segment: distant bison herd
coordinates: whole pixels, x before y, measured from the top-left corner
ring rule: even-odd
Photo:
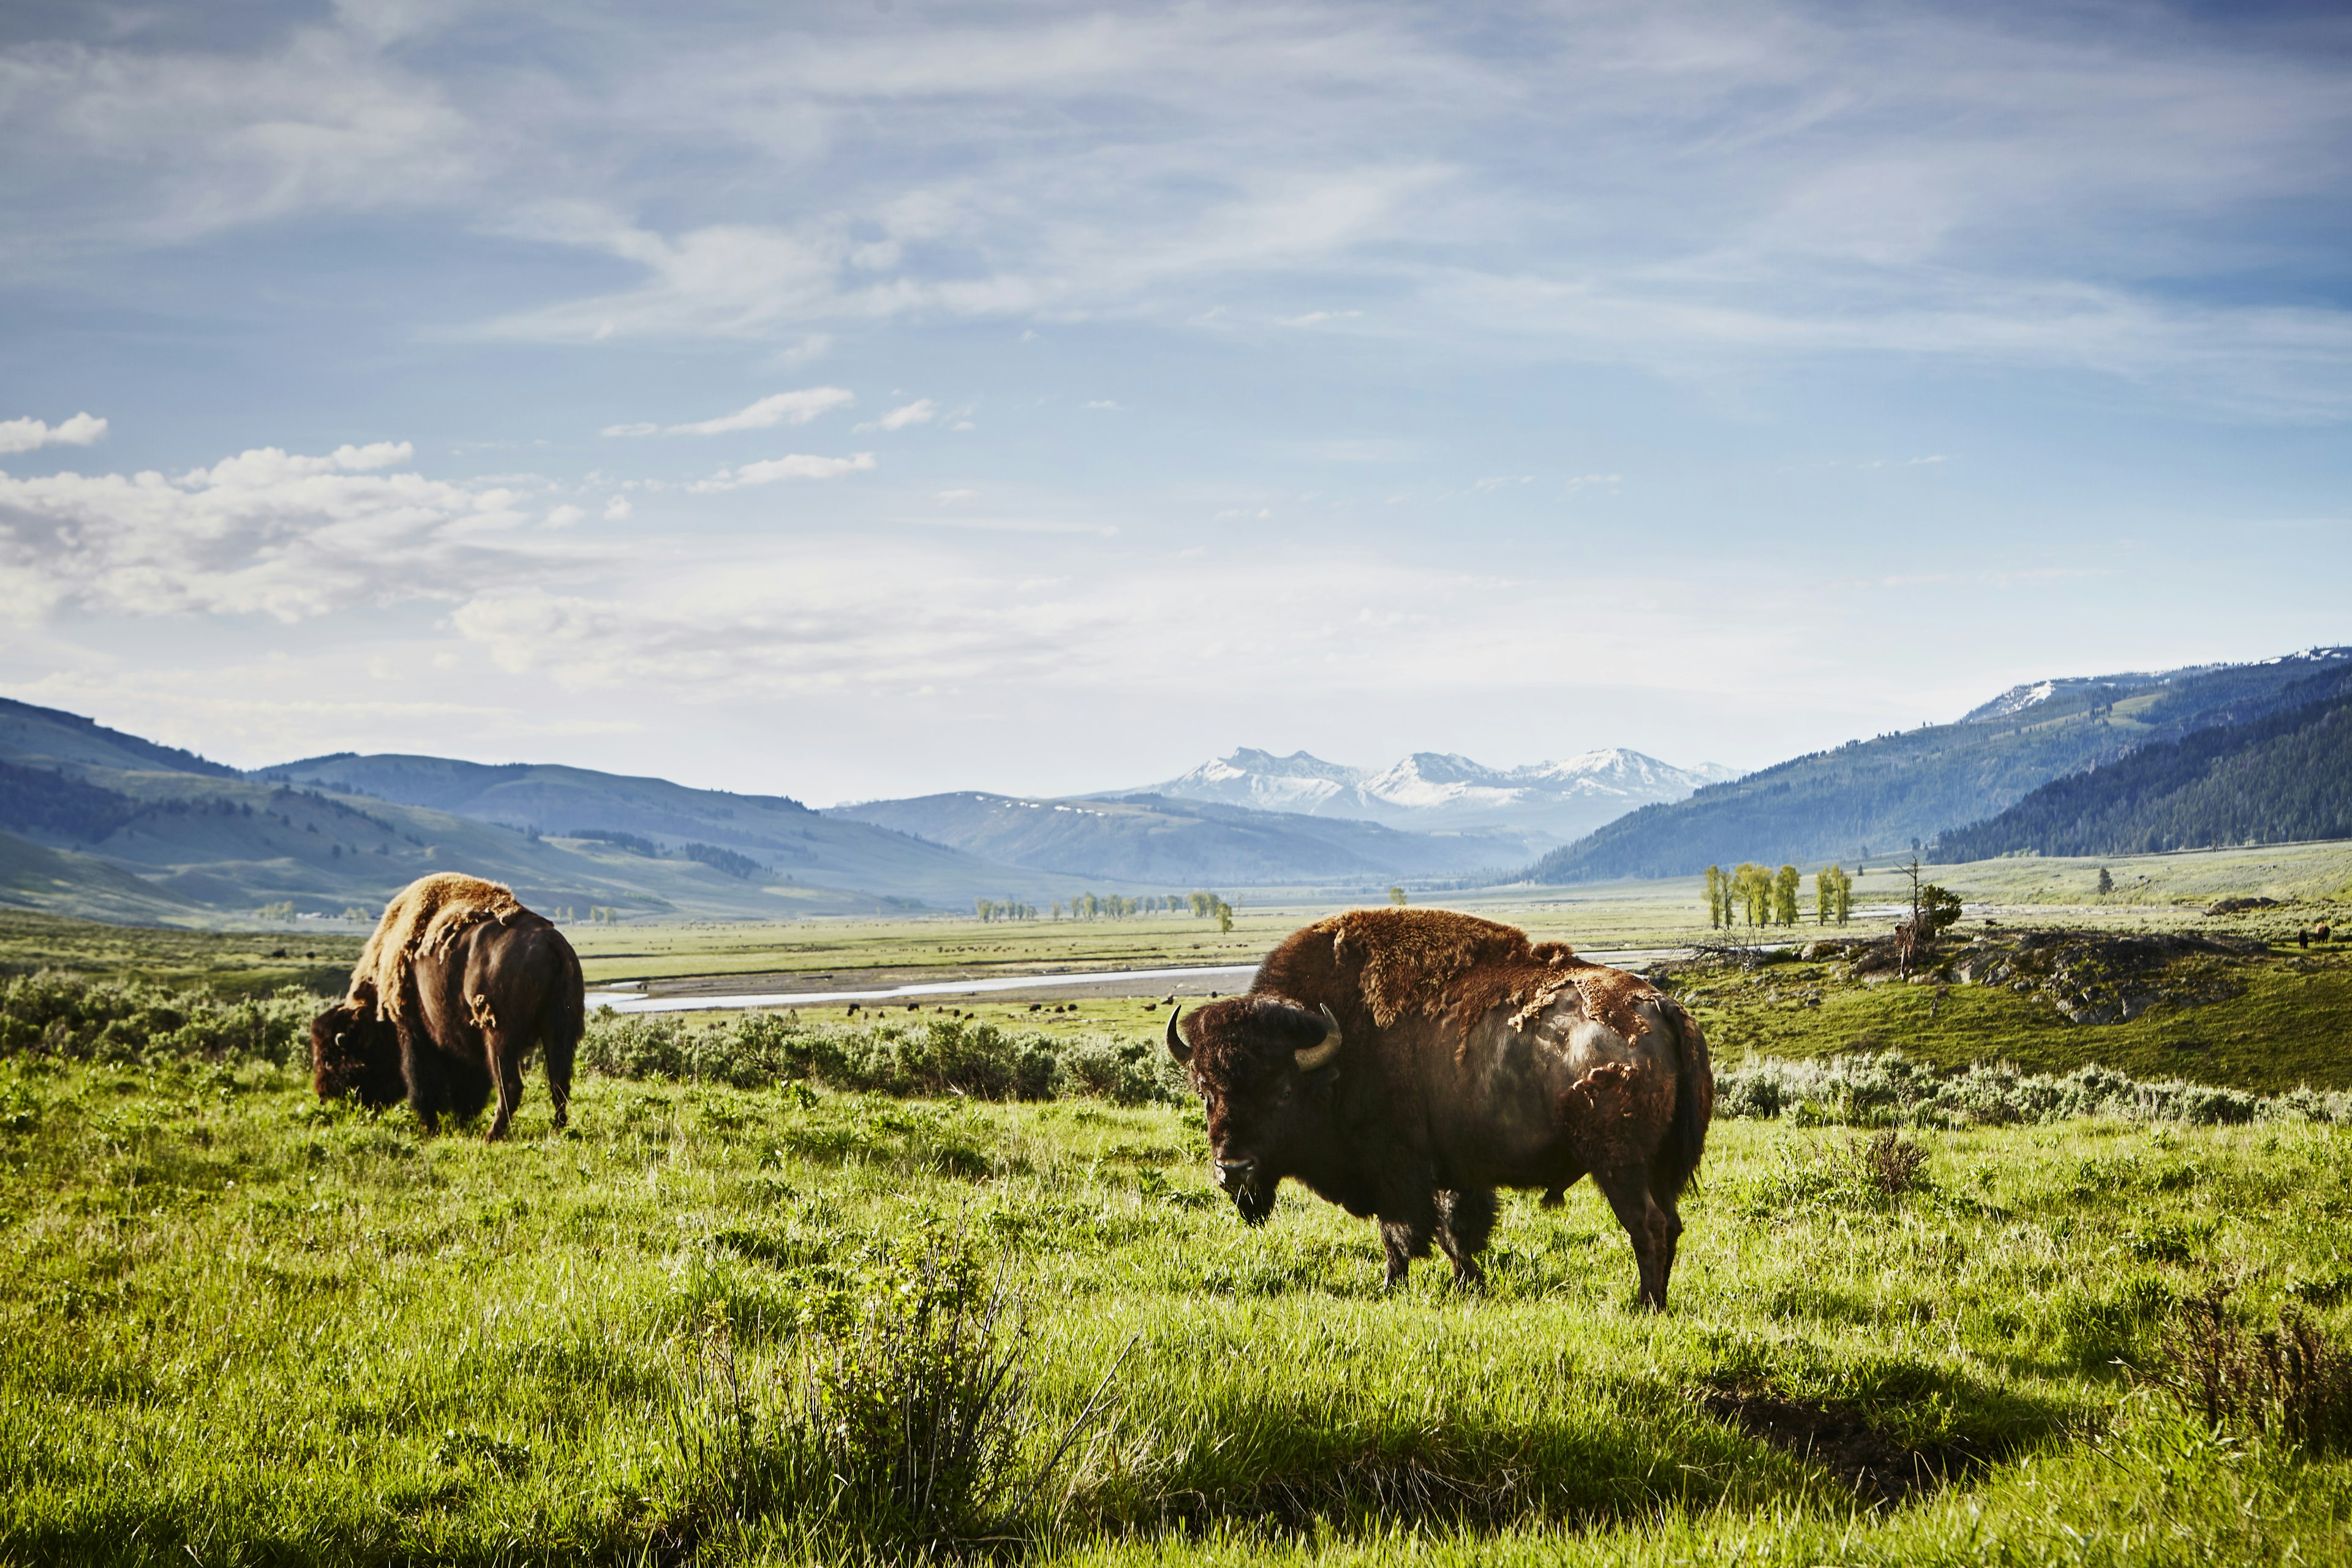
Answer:
[[[1687,1012],[1641,977],[1580,959],[1563,943],[1531,943],[1518,929],[1450,912],[1390,908],[1356,910],[1313,923],[1276,946],[1245,993],[1168,1019],[1164,1045],[1205,1103],[1213,1178],[1249,1225],[1265,1221],[1285,1177],[1380,1226],[1391,1287],[1435,1244],[1465,1283],[1475,1283],[1501,1187],[1541,1190],[1552,1205],[1569,1184],[1591,1174],[1633,1244],[1643,1305],[1663,1310],[1682,1226],[1676,1203],[1701,1158],[1715,1095],[1706,1041]],[[520,1098],[522,1060],[535,1045],[544,1050],[556,1126],[565,1123],[573,1057],[584,1026],[582,968],[562,932],[497,884],[446,873],[420,879],[393,900],[355,968],[347,997],[313,1023],[312,1058],[317,1092],[383,1107],[405,1100],[426,1127],[478,1114],[495,1093],[491,1139],[506,1135]]]

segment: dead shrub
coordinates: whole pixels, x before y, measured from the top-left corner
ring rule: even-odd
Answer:
[[[1848,1159],[1864,1183],[1886,1197],[1898,1197],[1922,1185],[1922,1173],[1928,1158],[1927,1150],[1889,1128],[1868,1139],[1852,1139],[1848,1148]]]
[[[2170,1391],[2185,1409],[2213,1426],[2275,1435],[2291,1444],[2318,1452],[2352,1447],[2352,1355],[2331,1341],[2325,1330],[2297,1307],[2282,1308],[2276,1329],[2249,1331],[2229,1308],[2230,1286],[2221,1285],[2182,1302],[2176,1321],[2160,1343],[2155,1381]]]

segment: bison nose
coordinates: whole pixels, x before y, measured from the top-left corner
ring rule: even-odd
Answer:
[[[1219,1186],[1225,1188],[1246,1183],[1257,1168],[1255,1160],[1247,1158],[1234,1159],[1219,1158],[1214,1162],[1216,1177]]]

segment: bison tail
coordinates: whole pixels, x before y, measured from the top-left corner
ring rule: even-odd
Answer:
[[[568,942],[562,943],[562,951],[568,972],[547,1005],[543,1024],[544,1041],[551,1062],[561,1060],[567,1075],[576,1049],[585,1030],[584,976],[576,954]]]
[[[1663,1007],[1674,1027],[1678,1047],[1675,1107],[1665,1141],[1652,1166],[1653,1191],[1668,1202],[1680,1195],[1700,1163],[1712,1113],[1715,1088],[1707,1046],[1696,1022],[1680,1005],[1668,998]]]

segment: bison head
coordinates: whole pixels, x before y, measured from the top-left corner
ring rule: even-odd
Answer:
[[[1281,1178],[1299,1171],[1327,1134],[1327,1101],[1342,1039],[1338,1022],[1328,1007],[1314,1011],[1271,997],[1247,996],[1207,1005],[1193,1015],[1189,1030],[1180,1026],[1181,1008],[1170,1015],[1165,1039],[1170,1054],[1188,1073],[1205,1102],[1213,1175],[1246,1223],[1259,1225],[1271,1214]]]
[[[405,1098],[407,1088],[402,1067],[397,1028],[379,1015],[372,991],[328,1008],[314,1019],[310,1037],[315,1090],[323,1100],[352,1096],[372,1108],[388,1107]]]

